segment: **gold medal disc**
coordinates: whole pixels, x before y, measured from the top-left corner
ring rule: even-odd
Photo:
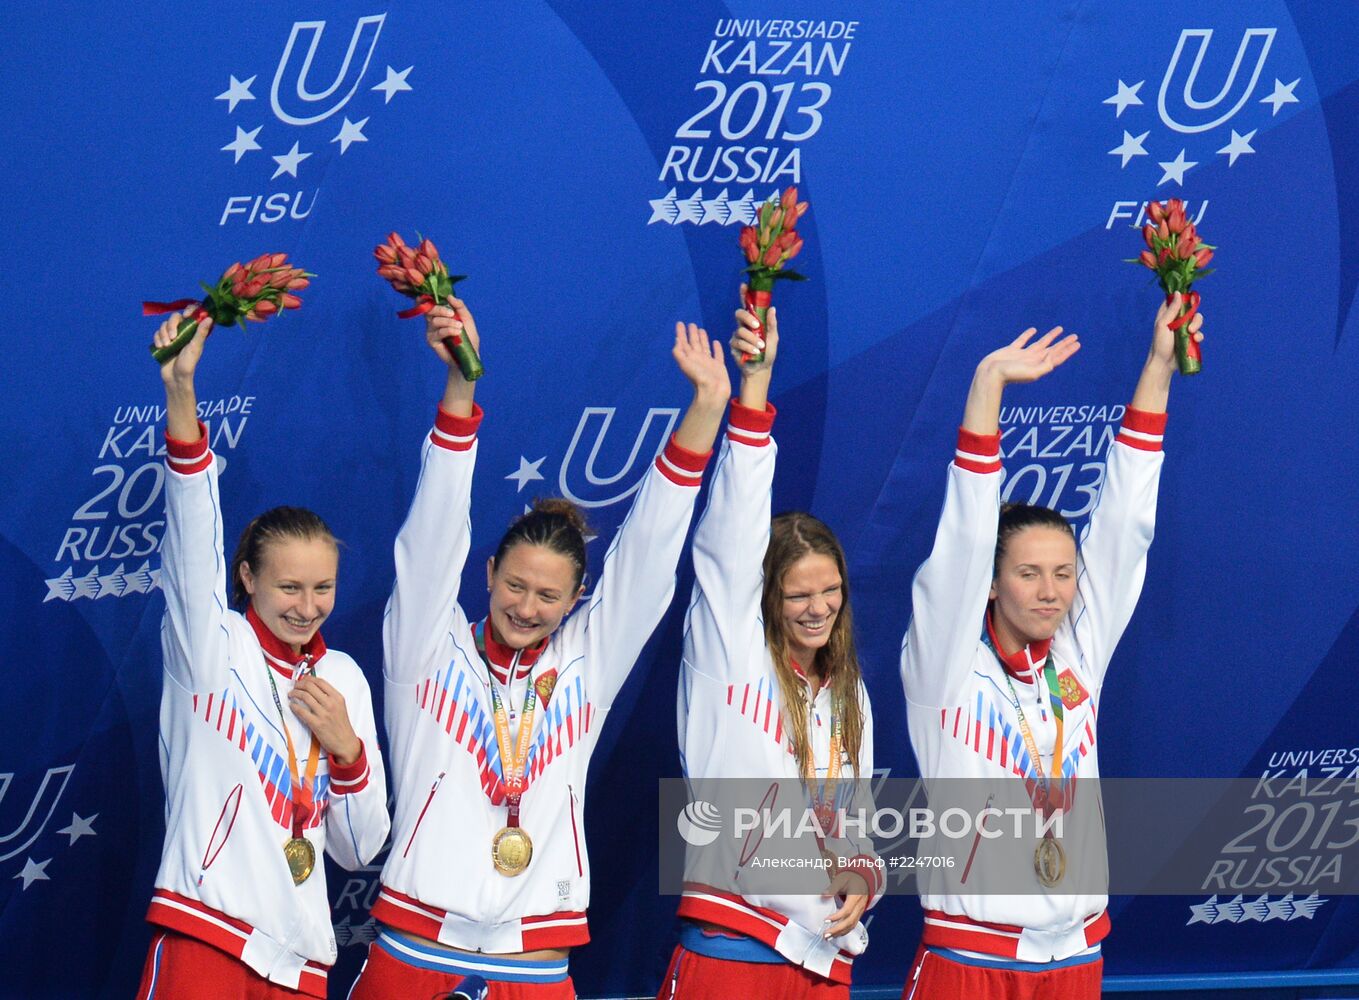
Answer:
[[[308,839],[299,837],[288,840],[285,844],[283,850],[293,880],[295,885],[300,885],[311,875],[315,867],[316,855],[314,846]]]
[[[495,834],[492,844],[492,861],[497,871],[506,876],[513,877],[523,873],[529,865],[533,851],[531,839],[523,829],[517,826],[503,828]]]
[[[1054,888],[1061,882],[1065,872],[1066,862],[1065,854],[1060,842],[1056,838],[1046,837],[1039,842],[1034,852],[1034,869],[1041,884],[1048,888]]]

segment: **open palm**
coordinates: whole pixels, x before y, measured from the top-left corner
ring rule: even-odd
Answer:
[[[1055,327],[1034,341],[1037,330],[1030,327],[1009,344],[983,358],[982,366],[1005,385],[1033,382],[1054,370],[1078,351],[1080,346],[1077,336],[1073,334],[1062,337],[1062,327]]]

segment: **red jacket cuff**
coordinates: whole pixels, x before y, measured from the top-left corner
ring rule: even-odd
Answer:
[[[195,442],[185,442],[171,437],[167,431],[165,435],[167,464],[171,470],[179,474],[188,475],[204,471],[214,460],[208,444],[208,430],[204,422],[198,421],[199,437]]]
[[[434,426],[430,436],[432,443],[448,450],[457,451],[468,451],[475,441],[478,429],[484,415],[483,409],[473,402],[473,411],[470,416],[462,417],[447,412],[440,406],[437,412]]]
[[[1116,441],[1140,450],[1149,451],[1162,451],[1163,438],[1169,415],[1165,412],[1155,413],[1134,408],[1130,406],[1127,409]]]
[[[678,485],[697,487],[701,484],[703,472],[712,452],[701,453],[693,452],[678,445],[672,435],[665,448],[656,460],[656,466],[665,477]]]
[[[955,456],[955,464],[960,468],[980,474],[999,472],[1001,468],[1000,451],[1000,434],[982,435],[960,428]]]
[[[338,764],[333,756],[328,755],[329,759],[330,787],[333,794],[348,794],[360,791],[367,785],[370,771],[365,749],[361,741],[360,751],[354,762],[348,765]]]
[[[845,870],[856,872],[864,877],[868,885],[870,899],[880,894],[885,886],[884,864],[881,859],[868,855],[857,855],[846,862],[843,866]]]
[[[742,406],[737,399],[733,399],[730,408],[728,426],[728,436],[731,441],[758,447],[767,446],[770,441],[770,434],[777,411],[773,404],[767,403],[763,411]]]

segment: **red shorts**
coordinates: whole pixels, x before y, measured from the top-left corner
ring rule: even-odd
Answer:
[[[300,992],[273,983],[261,976],[238,959],[206,943],[174,931],[155,928],[135,1000],[287,1000],[291,998],[325,996],[325,982],[316,983],[317,992]]]
[[[375,943],[369,946],[368,958],[347,1000],[393,1000],[397,998],[428,998],[442,996],[454,990],[463,981],[463,975],[423,968],[401,961]],[[498,981],[485,974],[488,984],[488,1000],[575,1000],[574,986],[570,977],[552,983],[530,983]]]
[[[838,984],[796,965],[786,962],[776,964],[738,961],[708,957],[677,946],[656,1000],[730,1000],[734,997],[758,997],[762,1000],[850,1000],[849,985]]]
[[[902,993],[902,1000],[954,1000],[965,997],[969,1000],[1101,1000],[1102,956],[1090,962],[1040,971],[968,965],[920,945]]]

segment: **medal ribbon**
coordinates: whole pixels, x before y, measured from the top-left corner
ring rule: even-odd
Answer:
[[[509,806],[507,826],[513,828],[519,827],[520,802],[524,790],[527,764],[537,699],[536,688],[530,677],[521,716],[518,739],[511,744],[508,715],[497,689],[497,682],[491,676],[491,693],[495,731],[502,765],[503,781]],[[474,630],[474,637],[479,654],[490,671],[489,659],[486,651],[484,634],[487,622],[483,620]],[[513,667],[508,680],[513,681]]]
[[[839,713],[833,711],[831,724],[830,757],[824,785],[818,788],[813,757],[810,747],[803,771],[804,784],[811,794],[814,814],[823,836],[830,836],[832,832],[834,805],[842,765],[841,756],[842,733]],[[832,817],[828,823],[827,812]]]
[[[986,635],[984,640],[1002,666],[1002,670],[1016,707],[1019,728],[1027,749],[1034,763],[1036,780],[1045,803],[1044,812],[1049,812],[1058,805],[1054,792],[1061,789],[1064,784],[1062,774],[1064,731],[1064,709],[1052,654],[1049,652],[1042,669],[1044,681],[1056,724],[1056,736],[1051,766],[1051,777],[1045,775],[1037,744],[1023,711],[1018,693],[997,649]]]
[[[315,778],[318,767],[320,746],[313,733],[311,737],[305,776],[299,780],[299,766],[291,733],[287,722],[273,675],[273,668],[266,663],[266,669],[274,702],[278,711],[287,746],[293,806],[292,815],[292,835],[295,840],[303,836],[303,827],[312,814],[314,799]],[[307,656],[303,672],[311,672],[311,662]]]

